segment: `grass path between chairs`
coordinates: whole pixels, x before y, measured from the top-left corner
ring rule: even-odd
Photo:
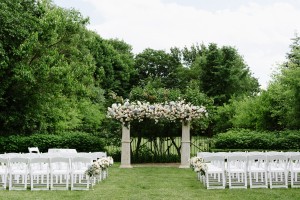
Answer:
[[[9,191],[8,190],[0,191],[0,199],[3,200],[54,200],[63,200],[67,199],[74,200],[123,199],[138,200],[150,199],[183,200],[191,199],[216,200],[255,200],[259,199],[264,200],[272,200],[276,199],[285,200],[292,200],[300,199],[300,189],[238,189],[212,190],[205,189],[202,184],[196,178],[196,174],[190,169],[180,169],[175,166],[158,166],[140,165],[131,169],[119,169],[119,162],[109,169],[109,177],[104,181],[96,185],[93,190],[87,191]]]

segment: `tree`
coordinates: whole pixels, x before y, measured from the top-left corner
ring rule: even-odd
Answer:
[[[282,94],[288,93],[285,103],[289,107],[286,116],[286,124],[288,128],[293,129],[300,129],[300,37],[296,34],[292,41],[294,42],[290,46],[291,50],[287,55],[287,62],[284,63],[281,68],[280,74],[276,77],[275,81],[278,81],[282,88]]]
[[[198,79],[200,82],[200,87],[202,91],[210,97],[214,98],[215,105],[222,105],[227,102],[228,102],[231,97],[235,96],[244,95],[252,95],[258,92],[258,83],[257,79],[253,78],[249,70],[241,57],[234,48],[225,46],[219,49],[216,44],[210,44],[207,49],[202,47],[202,50],[192,65],[191,69],[196,72],[198,72]]]
[[[1,131],[5,133],[13,132],[22,133],[45,132],[52,131],[94,129],[99,127],[99,122],[104,118],[103,107],[103,93],[100,88],[95,86],[93,76],[95,69],[95,63],[88,46],[93,40],[86,28],[88,20],[82,17],[80,13],[74,10],[66,10],[55,6],[49,1],[30,0],[26,1],[17,0],[1,2],[1,8],[0,17],[5,25],[0,27],[2,45],[2,51],[6,58],[5,64],[1,66],[1,83],[0,104],[0,123],[3,128]],[[87,112],[87,108],[93,108],[93,112]]]
[[[131,83],[132,77],[135,73],[134,68],[134,60],[131,46],[122,41],[116,39],[112,40],[105,40],[95,33],[94,34],[95,41],[90,45],[91,54],[92,53],[96,63],[96,70],[94,76],[97,85],[101,86],[106,92],[106,98],[109,98],[109,94],[112,92],[119,96],[126,97],[129,95],[130,90],[132,86]]]
[[[152,50],[154,49],[146,49],[135,57],[135,66],[137,73],[137,84],[143,86],[147,85],[147,82],[152,81],[159,82],[161,83],[160,87],[171,88],[178,88],[178,82],[177,70],[181,67],[181,63],[173,55],[162,50]]]
[[[267,130],[270,131],[275,131],[287,129],[294,129],[298,130],[300,127],[300,105],[299,107],[300,99],[300,72],[299,61],[300,57],[299,44],[300,38],[296,36],[293,40],[290,51],[287,55],[287,61],[279,66],[279,73],[275,75],[273,80],[269,85],[266,91],[262,91],[259,95],[251,97],[252,96],[246,96],[242,98],[235,99],[231,99],[228,104],[218,108],[218,126],[225,124],[224,121],[227,121],[227,128],[233,127],[236,128],[244,128],[253,129],[261,131]]]

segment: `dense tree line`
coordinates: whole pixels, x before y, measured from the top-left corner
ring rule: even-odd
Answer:
[[[262,131],[266,130],[270,131],[287,130],[299,130],[300,126],[300,38],[297,34],[292,40],[293,41],[290,47],[290,52],[287,53],[287,61],[279,66],[279,72],[275,74],[273,79],[266,90],[263,91],[258,95],[250,97],[246,96],[239,98],[231,99],[229,103],[218,109],[218,111],[224,120],[223,126],[226,126],[226,128],[236,127],[237,128],[244,128]],[[220,129],[224,129],[225,127],[220,127]]]
[[[64,9],[57,6],[50,0],[18,0],[10,1],[0,0],[0,82],[0,131],[2,135],[13,134],[54,133],[64,131],[79,131],[102,135],[109,138],[118,137],[120,126],[115,122],[106,118],[106,108],[115,102],[119,102],[126,98],[133,100],[156,102],[184,99],[196,105],[205,105],[209,112],[209,120],[193,122],[193,134],[203,134],[210,135],[236,127],[263,130],[299,129],[300,125],[300,104],[299,37],[295,38],[291,46],[291,52],[287,54],[288,61],[281,66],[281,71],[274,79],[267,90],[260,91],[258,81],[253,76],[243,58],[234,47],[228,46],[220,47],[216,44],[196,44],[190,47],[181,48],[174,47],[167,51],[148,48],[134,56],[130,45],[120,39],[105,39],[96,33],[87,29],[88,19],[83,17],[78,11],[71,9]],[[158,125],[146,123],[134,124],[133,135],[177,135],[179,126],[162,122]]]

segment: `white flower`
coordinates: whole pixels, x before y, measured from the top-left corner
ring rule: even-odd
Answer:
[[[112,104],[112,108],[108,108],[107,115],[110,118],[114,118],[118,120],[123,123],[131,121],[135,119],[141,121],[145,118],[153,119],[157,121],[161,118],[167,119],[171,121],[175,121],[177,119],[181,121],[190,121],[195,118],[207,117],[207,112],[204,106],[195,106],[189,103],[185,103],[185,100],[180,101],[172,101],[168,103],[167,102],[163,103],[157,103],[150,105],[150,102],[141,102],[139,101],[130,103],[127,99],[123,105],[119,104]]]
[[[204,174],[207,169],[207,167],[206,163],[205,163],[203,158],[197,157],[192,157],[190,160],[190,167],[194,170],[192,171],[198,172],[202,174]]]

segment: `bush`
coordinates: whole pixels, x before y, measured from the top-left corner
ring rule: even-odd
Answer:
[[[114,157],[113,158],[115,163],[116,162],[121,162],[121,151],[119,150],[114,150],[110,151],[106,150],[108,156]]]
[[[86,133],[78,132],[71,132],[67,133],[62,133],[57,135],[49,134],[36,134],[29,136],[13,135],[6,137],[0,137],[0,153],[9,152],[28,152],[28,147],[38,147],[41,152],[47,152],[49,148],[70,148],[75,149],[79,152],[89,152],[104,151],[104,144],[103,139]]]
[[[139,151],[139,153],[140,154],[136,155],[135,151],[131,157],[131,158],[132,163],[167,163],[176,162],[180,162],[180,156],[175,154],[166,154],[168,153],[160,154],[154,154],[149,148],[144,146]]]
[[[292,131],[270,132],[260,132],[243,129],[239,130],[229,130],[228,132],[219,134],[214,137],[214,144],[216,149],[238,149],[242,150],[242,149],[265,150],[300,150],[300,131]]]

